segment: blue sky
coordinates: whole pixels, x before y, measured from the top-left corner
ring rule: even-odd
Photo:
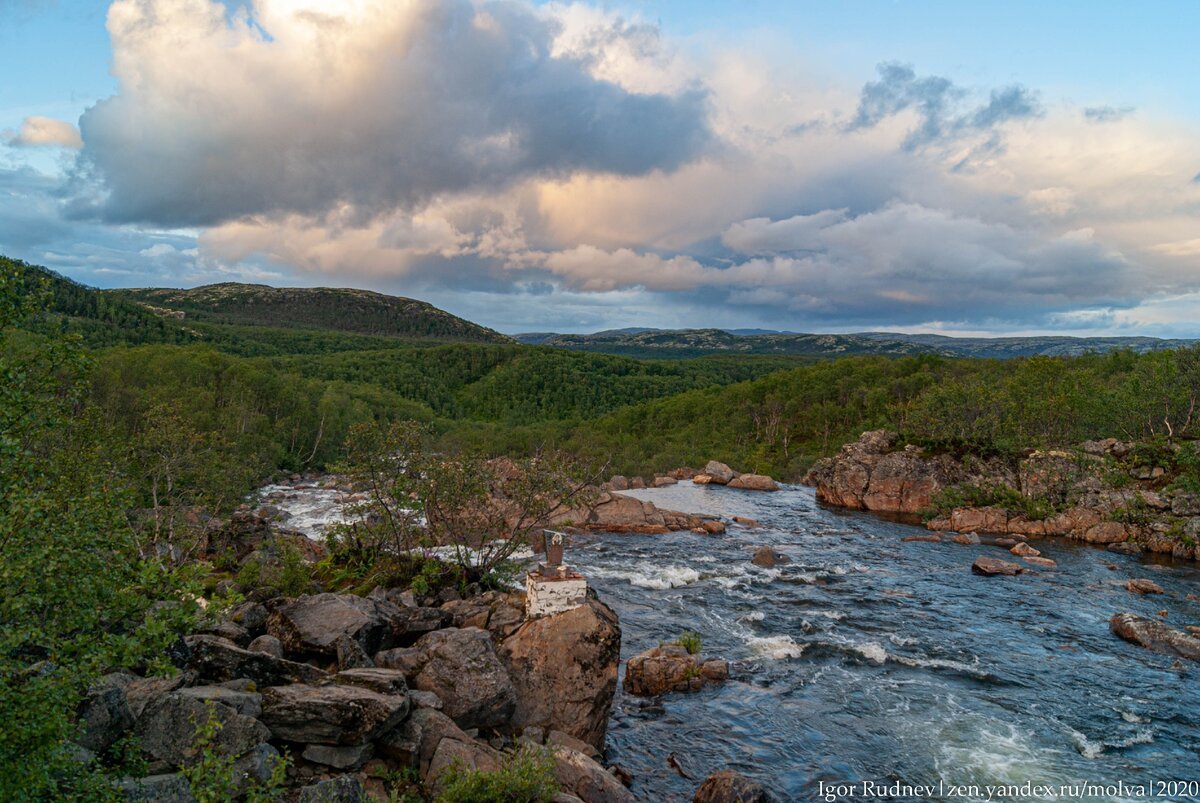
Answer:
[[[208,0],[119,0],[112,5],[74,0],[0,0],[0,163],[0,250],[99,286],[190,285],[226,280],[360,286],[419,297],[502,330],[589,330],[620,326],[758,326],[814,331],[895,329],[941,333],[1200,334],[1200,58],[1191,40],[1200,28],[1200,4],[1088,2],[637,2],[600,4],[266,0],[224,7]]]

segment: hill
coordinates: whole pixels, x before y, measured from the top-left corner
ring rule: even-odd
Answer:
[[[463,342],[494,343],[512,342],[507,336],[457,317],[426,302],[357,289],[311,288],[276,288],[264,285],[221,283],[189,289],[140,289],[105,291],[110,295],[181,315],[184,320],[232,325],[331,330],[364,335]]]

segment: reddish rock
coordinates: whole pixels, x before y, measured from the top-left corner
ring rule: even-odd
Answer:
[[[1142,595],[1153,594],[1163,594],[1164,591],[1160,585],[1150,579],[1140,578],[1138,579],[1131,579],[1125,583],[1125,587],[1128,591]]]
[[[711,667],[706,674],[703,667],[711,662],[702,662],[678,645],[670,644],[653,648],[630,658],[627,662],[623,688],[627,693],[639,696],[655,696],[672,691],[679,692],[697,691],[722,674]]]
[[[751,528],[757,528],[761,526],[758,521],[752,518],[737,516],[733,516],[732,521],[744,527]]]
[[[709,519],[703,521],[701,526],[704,531],[709,534],[724,534],[726,531],[726,526],[718,520]]]
[[[697,485],[706,485],[714,483],[714,478],[710,475],[702,473],[695,475],[691,478],[693,483]]]
[[[1021,565],[1011,562],[988,557],[978,557],[971,567],[974,573],[986,576],[1011,576],[1021,574],[1024,570]]]
[[[1154,651],[1200,662],[1200,640],[1190,634],[1175,630],[1160,622],[1128,613],[1120,613],[1113,616],[1109,624],[1113,633],[1126,640]]]
[[[1023,556],[1023,560],[1029,564],[1045,568],[1056,568],[1057,564],[1053,559],[1036,556]]]
[[[656,476],[652,482],[652,486],[655,488],[665,487],[677,484],[678,480],[669,476]]]
[[[1033,547],[1025,543],[1018,543],[1009,550],[1011,553],[1020,557],[1036,557],[1041,555],[1040,551]]]
[[[753,474],[743,474],[733,479],[728,483],[728,487],[747,490],[762,491],[778,491],[779,487],[773,478],[765,475]]]
[[[712,460],[707,463],[704,470],[705,474],[712,478],[712,482],[718,484],[727,484],[735,478],[736,474],[729,466],[718,461]]]

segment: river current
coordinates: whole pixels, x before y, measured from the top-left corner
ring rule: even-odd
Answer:
[[[633,774],[633,793],[647,801],[688,801],[705,775],[727,766],[761,782],[786,801],[915,800],[971,801],[993,800],[1194,800],[1196,789],[1160,787],[1159,782],[1200,781],[1200,667],[1126,643],[1110,633],[1107,620],[1118,611],[1158,616],[1174,627],[1200,623],[1200,571],[1191,563],[1129,557],[1055,538],[1033,541],[1059,568],[990,579],[972,574],[969,566],[979,555],[1012,558],[996,546],[901,541],[922,528],[822,507],[807,487],[787,486],[775,494],[684,484],[629,493],[666,509],[757,519],[759,529],[730,524],[726,535],[572,535],[565,555],[621,618],[623,675],[625,659],[691,629],[702,635],[704,656],[729,659],[733,675],[727,683],[651,701],[617,692],[608,735],[608,758]],[[274,502],[301,515],[286,523],[314,534],[340,514],[334,499],[274,489]],[[767,569],[751,565],[753,551],[768,544],[792,561]],[[1153,578],[1167,593],[1141,597],[1124,590],[1126,579]],[[1064,787],[1093,783],[1091,796]]]
[[[901,541],[923,529],[819,506],[809,488],[786,486],[778,493],[757,493],[683,483],[668,488],[629,492],[665,508],[757,519],[761,530],[730,525],[727,535],[583,536],[573,539],[567,554],[622,620],[624,659],[690,629],[702,634],[704,654],[733,662],[733,680],[692,694],[674,694],[652,702],[617,692],[608,740],[610,757],[635,775],[634,792],[648,800],[687,800],[707,773],[729,766],[765,784],[785,800],[817,800],[823,784],[899,786],[899,800],[986,800],[986,786],[1011,786],[1005,800],[1159,800],[1154,781],[1200,781],[1200,667],[1130,645],[1110,633],[1107,619],[1119,610],[1154,616],[1164,609],[1172,626],[1200,623],[1200,603],[1186,596],[1200,591],[1200,573],[1192,564],[1145,561],[1054,538],[1034,542],[1059,568],[1015,577],[985,578],[969,571],[975,556],[1009,557],[999,547]],[[749,563],[755,548],[766,543],[792,558],[792,563],[762,569]],[[1091,798],[1019,788],[1029,782],[1054,788],[1086,782],[1103,786]],[[1167,594],[1139,598],[1122,587],[1130,577],[1154,578]],[[666,764],[671,753],[689,780]],[[904,785],[934,788],[906,795]],[[1196,799],[1176,790],[1168,799]],[[878,799],[878,794],[839,799]]]

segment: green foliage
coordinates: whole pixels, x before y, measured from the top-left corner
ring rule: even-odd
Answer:
[[[676,639],[675,643],[684,648],[690,655],[697,655],[701,652],[702,646],[702,640],[701,635],[691,630],[686,630]]]
[[[14,326],[46,309],[51,294],[9,264],[0,264],[0,722],[0,800],[104,800],[112,790],[96,764],[82,764],[70,742],[78,731],[73,715],[86,689],[110,667],[140,667],[163,671],[163,650],[190,623],[197,612],[179,578],[166,573],[160,563],[142,561],[124,512],[128,504],[110,461],[110,445],[95,426],[79,380],[88,365],[76,338],[67,335],[15,337]],[[161,598],[174,599],[175,603],[151,608]]]
[[[527,745],[506,756],[498,770],[490,772],[464,768],[459,762],[452,765],[439,777],[436,803],[548,803],[559,790],[555,779],[553,758],[543,749]]]
[[[207,701],[205,720],[196,724],[192,745],[195,757],[179,771],[188,782],[191,793],[198,803],[223,803],[240,798],[248,803],[267,803],[278,800],[283,791],[290,757],[286,755],[273,759],[270,778],[265,783],[240,777],[236,767],[236,759],[220,750],[219,736],[223,726],[212,701]]]
[[[978,485],[966,483],[946,487],[931,497],[931,510],[926,512],[926,520],[947,515],[956,508],[967,507],[997,507],[1021,514],[1030,520],[1043,520],[1051,517],[1060,511],[1059,507],[1044,497],[1031,497],[1005,485]]]

